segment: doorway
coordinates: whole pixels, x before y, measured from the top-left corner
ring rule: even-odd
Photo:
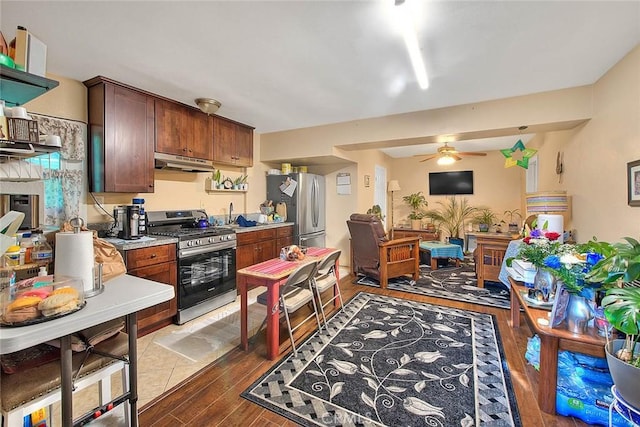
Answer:
[[[374,198],[373,205],[379,205],[384,216],[383,224],[386,231],[387,227],[387,193],[386,189],[387,183],[387,172],[385,167],[377,165],[375,165],[374,172]]]

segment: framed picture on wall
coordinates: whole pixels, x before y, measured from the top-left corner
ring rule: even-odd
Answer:
[[[640,206],[640,160],[627,163],[628,190],[628,205],[637,207]]]

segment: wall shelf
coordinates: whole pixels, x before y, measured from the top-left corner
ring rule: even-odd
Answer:
[[[0,98],[4,100],[6,105],[10,107],[19,106],[43,94],[59,85],[57,81],[15,69],[0,65]]]
[[[247,193],[248,190],[244,190],[224,189],[206,189],[207,193],[208,192],[214,193],[212,192],[221,193]]]

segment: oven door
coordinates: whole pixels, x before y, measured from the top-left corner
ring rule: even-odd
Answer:
[[[236,272],[235,248],[220,249],[212,251],[199,248],[191,250],[181,250],[179,256],[179,270],[178,309],[185,309],[230,291],[236,289],[235,270]]]

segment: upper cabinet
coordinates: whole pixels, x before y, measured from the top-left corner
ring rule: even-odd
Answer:
[[[156,141],[155,148],[157,152],[213,161],[213,119],[209,116],[194,108],[190,108],[181,104],[162,99],[155,99],[155,123]]]
[[[58,86],[59,82],[47,78],[32,74],[19,70],[0,65],[0,99],[4,100],[6,105],[10,107],[19,106],[37,97]]]
[[[154,98],[145,93],[100,77],[83,82],[88,87],[89,145],[89,186],[91,192],[108,192],[149,193],[154,191],[154,142],[155,138],[154,113]]]
[[[253,166],[253,128],[245,126],[214,115],[213,121],[214,133],[214,142],[213,159],[214,163],[245,167]]]

